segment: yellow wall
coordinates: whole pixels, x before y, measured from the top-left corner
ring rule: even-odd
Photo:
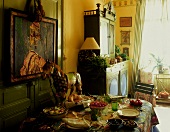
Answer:
[[[77,71],[77,67],[78,53],[80,48],[84,41],[84,11],[87,10],[92,10],[97,8],[96,3],[102,3],[100,4],[104,3],[102,1],[104,0],[64,0],[64,14],[63,19],[64,27],[63,31],[64,35],[63,34],[64,51],[64,55],[66,58],[63,65],[64,65],[63,68],[64,72],[68,73],[69,72],[75,72]],[[101,7],[102,9],[102,4]]]
[[[3,21],[3,14],[2,16],[3,12],[3,4],[4,3],[0,2],[0,21],[1,19],[0,24],[0,73],[2,73],[2,35],[3,29],[2,31],[3,24],[2,19]],[[2,74],[0,74],[0,80],[2,79]],[[0,81],[0,86],[2,82]]]
[[[64,72],[69,73],[67,72],[77,71],[77,67],[78,53],[80,48],[84,41],[84,11],[87,10],[93,10],[97,8],[96,4],[100,2],[101,6],[100,9],[103,10],[103,5],[104,5],[111,0],[64,0],[63,19],[63,37],[64,51],[64,55],[66,58],[66,60],[64,60],[63,67]],[[116,9],[117,20],[116,20],[115,43],[119,45],[120,43],[120,31],[123,30],[130,30],[131,32],[131,44],[129,48],[130,57],[132,57],[134,33],[133,31],[134,29],[135,3],[131,5],[130,5],[129,1],[131,1],[132,0],[128,0],[128,5],[126,6],[123,5],[123,0],[121,0],[122,5],[120,6],[119,7],[119,2],[120,0],[113,0],[113,2],[116,2],[115,11]],[[42,4],[46,14],[46,16],[53,18],[57,18],[57,14],[56,9],[57,11],[56,1],[58,0],[42,0]],[[15,8],[23,11],[26,3],[26,0],[14,0],[16,1],[9,0],[5,0],[2,2],[0,2],[1,11],[2,13],[2,4],[4,1],[4,6],[6,9],[10,7]],[[125,17],[127,16],[132,16],[132,27],[126,28],[120,28],[119,25],[119,17]],[[0,33],[0,38],[4,37],[3,36],[2,30],[3,26],[2,27],[3,23],[1,20],[0,24],[1,28]],[[2,39],[0,42],[0,46],[2,46]],[[0,60],[3,59],[1,55]],[[121,46],[121,48],[123,47],[125,46]]]
[[[115,9],[117,18],[116,23],[115,36],[116,34],[115,43],[115,44],[119,45],[119,48],[120,46],[122,52],[123,52],[123,48],[125,47],[129,48],[129,56],[131,60],[133,56],[134,46],[134,26],[135,22],[136,6],[136,0],[127,0],[127,4],[128,5],[124,5],[124,1],[126,1],[126,0],[122,0],[121,3],[121,7],[119,4],[120,1],[116,0],[113,1],[117,3],[116,4]],[[130,45],[120,45],[121,43],[121,31],[130,31]],[[132,27],[120,27],[120,17],[132,17]],[[131,82],[132,64],[130,60],[129,67],[129,82],[130,82]],[[129,89],[131,85],[130,83],[129,83]],[[113,4],[115,4],[114,2]]]
[[[77,67],[78,53],[81,46],[84,40],[84,19],[83,12],[86,10],[93,10],[97,8],[96,4],[99,3],[101,4],[100,9],[103,10],[103,6],[111,0],[65,0],[64,3],[64,22],[63,20],[64,26],[64,31],[63,29],[64,35],[64,54],[66,58],[64,62],[63,68],[64,72],[69,73],[67,72],[77,71]],[[136,14],[136,0],[113,0],[113,4],[117,4],[115,6],[116,16],[117,18],[115,24],[115,44],[119,45],[121,49],[122,53],[124,47],[128,47],[129,49],[129,55],[131,59],[133,55],[134,34],[135,12]],[[120,45],[121,41],[120,33],[121,29],[123,31],[130,31],[130,45]],[[121,17],[132,17],[132,27],[120,27],[119,24],[119,18]],[[131,73],[132,65],[130,61],[130,66],[129,73]],[[130,83],[131,82],[131,74],[129,74],[129,81]],[[124,1],[127,1],[127,5],[125,5]],[[130,86],[130,84],[129,82],[129,86]],[[121,6],[120,4],[121,1]]]

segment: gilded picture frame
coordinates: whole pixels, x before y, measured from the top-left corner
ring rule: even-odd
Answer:
[[[130,31],[121,31],[121,45],[130,45]]]
[[[120,17],[120,27],[132,27],[132,17]]]
[[[35,22],[29,21],[28,16],[25,12],[18,10],[14,9],[10,9],[10,41],[10,82],[15,82],[24,81],[37,78],[41,76],[42,70],[42,68],[45,63],[47,59],[51,61],[55,62],[56,57],[57,39],[57,20],[55,19],[44,17],[41,22]]]

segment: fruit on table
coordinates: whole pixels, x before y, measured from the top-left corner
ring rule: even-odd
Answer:
[[[139,99],[131,99],[130,101],[130,105],[135,106],[142,106],[142,101]]]
[[[102,108],[106,106],[108,104],[106,102],[100,101],[94,101],[90,103],[90,108]]]
[[[159,93],[158,96],[160,98],[168,98],[169,94],[168,92],[164,91],[163,91]]]

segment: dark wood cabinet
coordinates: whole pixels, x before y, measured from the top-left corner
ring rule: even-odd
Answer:
[[[78,67],[78,70],[81,76],[82,84],[82,90],[83,94],[99,95],[103,95],[106,94],[106,73],[107,72],[103,71],[98,72],[97,70],[93,72],[87,72],[83,69],[80,67]]]
[[[78,72],[80,73],[82,80],[82,84],[83,93],[85,94],[89,93],[90,94],[99,95],[103,95],[108,93],[114,95],[119,95],[126,96],[128,91],[128,65],[127,61],[125,61],[114,65],[101,71],[100,72],[98,66],[94,71],[88,72],[83,67],[83,66],[79,64],[78,67]],[[99,5],[98,8],[99,9],[86,11],[84,13],[84,38],[90,37],[94,37],[96,41],[100,47],[100,52],[97,53],[97,55],[102,56],[106,55],[110,57],[110,58],[114,58],[115,56],[115,33],[114,20],[115,20],[114,16],[112,17],[107,18],[103,11],[100,11]]]
[[[94,37],[96,41],[100,47],[100,53],[97,54],[99,55],[109,55],[110,57],[114,57],[115,53],[115,36],[114,17],[113,19],[109,19],[105,17],[104,16],[102,11],[101,11],[99,7],[98,9],[94,10],[85,11],[84,14],[84,39],[88,37]]]

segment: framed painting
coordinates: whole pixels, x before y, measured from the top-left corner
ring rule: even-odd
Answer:
[[[132,27],[132,17],[120,17],[120,27]]]
[[[128,57],[129,55],[129,48],[128,47],[124,47],[123,49],[123,53],[127,55]]]
[[[121,45],[130,45],[130,31],[121,31]]]
[[[35,78],[40,77],[40,76],[42,72],[42,68],[45,63],[47,59],[51,61],[55,62],[56,49],[57,41],[57,32],[56,34],[57,26],[57,20],[55,19],[43,17],[41,22],[33,22],[28,20],[28,15],[25,13],[21,11],[13,9],[10,9],[10,81],[12,82],[16,82],[25,80],[29,80]]]

